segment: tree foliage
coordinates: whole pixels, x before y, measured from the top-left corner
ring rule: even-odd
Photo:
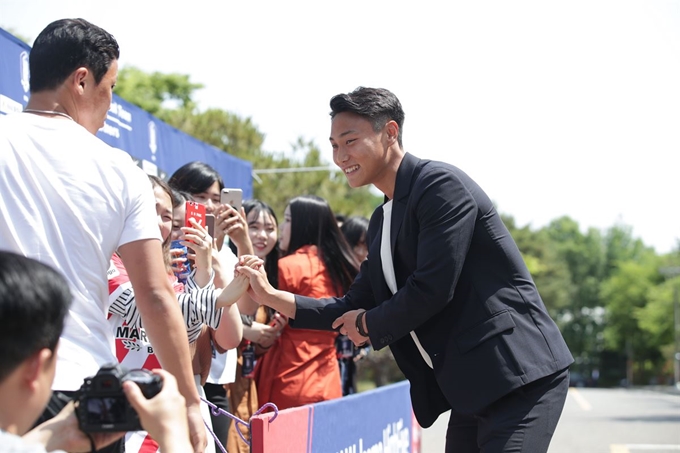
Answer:
[[[262,149],[264,135],[251,120],[227,111],[213,108],[200,112],[193,100],[194,93],[203,86],[191,82],[189,76],[178,74],[146,73],[134,67],[127,67],[120,70],[116,90],[117,94],[182,131],[231,155],[252,162],[256,178],[254,184],[254,197],[268,202],[280,216],[288,201],[293,197],[304,194],[315,194],[326,199],[336,213],[368,216],[382,200],[367,188],[350,190],[343,175],[331,170],[309,172],[300,170],[307,167],[323,167],[331,169],[331,164],[322,160],[320,151],[314,143],[300,137],[289,153],[283,154],[270,153]],[[258,175],[258,170],[277,170],[281,173],[263,173]]]

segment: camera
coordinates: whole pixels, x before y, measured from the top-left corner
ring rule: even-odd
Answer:
[[[122,389],[122,383],[126,381],[135,382],[140,388],[144,396],[149,399],[159,393],[162,387],[162,381],[160,377],[144,369],[129,370],[119,364],[108,364],[101,367],[96,375],[85,379],[76,397],[77,407],[77,416],[80,429],[84,432],[117,432],[142,430],[139,418],[136,412],[129,403]]]

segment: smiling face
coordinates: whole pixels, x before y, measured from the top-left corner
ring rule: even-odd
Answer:
[[[277,226],[275,221],[271,215],[265,211],[258,211],[255,208],[248,213],[247,218],[249,236],[251,240],[255,255],[262,259],[266,259],[267,255],[271,252],[276,245],[277,241]]]
[[[171,234],[173,224],[173,215],[172,202],[169,194],[159,186],[154,186],[154,192],[158,222],[161,235],[164,243]]]
[[[179,203],[181,204],[173,209],[173,215],[171,237],[171,241],[183,239],[183,233],[181,230],[185,223],[185,216],[186,210],[185,203]]]
[[[340,112],[332,120],[330,141],[333,149],[333,159],[336,165],[341,168],[347,179],[350,186],[355,188],[369,184],[373,184],[389,196],[392,191],[400,158],[396,162],[394,158],[404,156],[397,143],[398,127],[394,121],[390,121],[378,132],[374,131],[371,122],[362,116],[348,112]]]

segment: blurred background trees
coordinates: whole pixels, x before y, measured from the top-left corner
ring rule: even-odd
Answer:
[[[572,218],[562,217],[539,229],[516,225],[511,215],[504,213],[503,218],[525,259],[548,310],[559,325],[576,361],[571,369],[574,384],[604,386],[625,385],[670,384],[673,379],[673,357],[675,353],[674,306],[680,286],[680,277],[677,272],[664,272],[664,269],[680,269],[680,243],[672,253],[660,255],[633,236],[627,225],[615,225],[605,231],[590,228],[585,231]],[[301,137],[290,149],[273,152],[262,150],[265,135],[251,120],[220,109],[199,110],[193,100],[193,93],[203,86],[190,82],[189,76],[178,74],[145,73],[134,67],[126,67],[120,71],[115,93],[173,126],[223,151],[254,163],[254,196],[272,205],[280,219],[287,203],[292,197],[303,194],[315,194],[327,199],[337,214],[369,216],[383,198],[368,188],[350,189],[344,177],[331,162],[323,161],[318,145]],[[388,350],[373,351],[359,363],[360,377],[381,385],[403,379]]]

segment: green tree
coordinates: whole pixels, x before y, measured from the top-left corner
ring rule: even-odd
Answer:
[[[541,296],[552,317],[558,321],[564,318],[564,313],[568,310],[570,305],[572,288],[568,269],[564,262],[560,260],[554,244],[544,231],[533,231],[527,226],[519,228],[511,216],[503,215],[503,219],[517,245],[530,272]]]
[[[122,68],[119,72],[115,90],[116,94],[166,122],[170,119],[172,112],[181,111],[193,113],[196,107],[195,102],[191,99],[195,91],[204,85],[190,82],[188,75],[174,74],[165,74],[158,72],[146,73],[135,67],[129,66]]]
[[[254,197],[267,201],[281,216],[288,201],[295,196],[305,194],[314,194],[325,198],[336,212],[348,215],[369,215],[382,199],[367,188],[350,189],[343,174],[335,171],[302,171],[308,167],[332,168],[330,163],[324,161],[316,144],[299,138],[288,153],[270,153],[263,150],[264,135],[251,120],[221,109],[213,108],[200,112],[192,97],[202,85],[191,82],[189,76],[178,74],[146,73],[134,67],[127,67],[120,70],[116,91],[121,97],[151,113],[167,123],[200,140],[234,156],[252,162],[255,174]],[[258,174],[258,170],[277,170],[282,172]]]
[[[601,369],[600,356],[603,349],[604,308],[600,295],[600,283],[603,279],[605,268],[605,248],[600,232],[595,229],[589,229],[586,234],[582,233],[577,222],[566,216],[552,221],[544,230],[555,247],[557,259],[567,267],[569,278],[568,303],[558,318],[565,338],[575,359],[574,369],[586,376],[590,376],[593,371]]]
[[[663,363],[663,355],[658,340],[652,332],[642,328],[641,321],[652,294],[659,283],[658,262],[655,256],[648,256],[646,260],[638,261],[630,260],[618,263],[616,269],[607,280],[602,283],[601,292],[606,308],[606,324],[604,330],[605,345],[610,350],[623,352],[627,360],[627,377],[629,384],[638,383],[646,383],[652,377],[657,375]]]

